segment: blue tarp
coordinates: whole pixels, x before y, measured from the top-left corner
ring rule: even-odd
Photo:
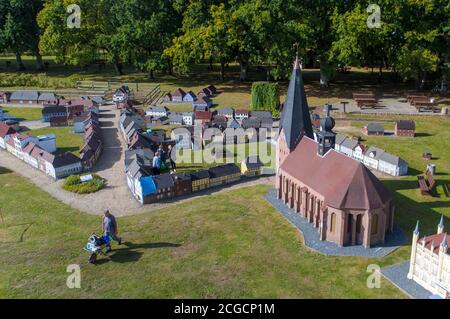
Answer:
[[[146,176],[148,177],[142,177],[140,180],[140,181],[142,188],[142,192],[144,197],[147,196],[154,194],[157,192],[155,183],[152,177],[150,176]]]

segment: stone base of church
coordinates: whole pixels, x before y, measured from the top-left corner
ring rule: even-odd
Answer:
[[[266,200],[292,224],[303,234],[305,246],[313,250],[327,255],[338,256],[355,256],[377,258],[382,258],[389,254],[405,243],[408,240],[398,226],[394,226],[393,232],[386,235],[385,240],[383,245],[375,245],[368,248],[361,245],[345,246],[340,246],[335,243],[324,240],[321,240],[318,230],[305,218],[300,215],[293,209],[288,207],[284,202],[285,201],[279,199],[276,189],[271,189],[265,197]]]

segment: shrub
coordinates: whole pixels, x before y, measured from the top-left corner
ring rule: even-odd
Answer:
[[[85,182],[81,182],[80,175],[72,175],[67,177],[62,187],[66,190],[75,193],[80,194],[84,194],[93,193],[98,191],[102,189],[106,186],[106,181],[102,178],[96,174],[92,174],[93,178],[91,181]]]
[[[254,82],[252,86],[252,99],[251,106],[252,110],[270,110],[275,115],[279,113],[279,96],[278,83],[264,82]]]
[[[29,87],[50,88],[57,89],[72,88],[76,86],[76,82],[82,80],[82,77],[78,75],[72,75],[66,78],[54,78],[50,77],[43,73],[39,74],[19,73],[7,73],[6,75],[0,78],[0,87]]]

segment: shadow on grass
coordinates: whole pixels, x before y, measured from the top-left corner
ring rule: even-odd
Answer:
[[[126,242],[122,244],[126,248],[117,248],[112,250],[108,255],[109,258],[103,258],[97,261],[96,264],[102,264],[110,261],[118,263],[136,262],[145,254],[141,251],[137,251],[140,249],[151,249],[172,248],[176,248],[181,246],[180,244],[168,243],[164,242],[150,243],[137,244]]]
[[[2,167],[0,167],[0,175],[3,174],[7,174],[12,173],[12,171],[6,168]]]
[[[440,214],[435,209],[441,210],[450,207],[450,201],[448,196],[449,190],[450,180],[444,180],[436,179],[436,186],[433,197],[421,196],[418,188],[417,181],[413,180],[384,180],[383,184],[393,192],[395,207],[395,219],[407,236],[410,238],[417,220],[420,222],[420,231],[422,235],[435,234],[440,218]],[[444,222],[447,227],[450,227],[450,218],[444,216]],[[405,196],[402,192],[409,190],[413,192],[410,196]]]

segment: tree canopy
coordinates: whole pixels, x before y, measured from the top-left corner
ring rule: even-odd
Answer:
[[[266,72],[268,81],[288,78],[295,50],[293,44],[298,43],[298,50],[306,65],[321,65],[321,81],[328,83],[337,65],[365,66],[378,69],[381,81],[383,69],[391,68],[405,80],[415,80],[418,88],[422,87],[425,80],[431,75],[446,82],[450,73],[449,61],[450,3],[446,0],[379,0],[375,7],[368,1],[316,0],[312,1],[280,0],[92,0],[0,0],[0,51],[15,54],[18,68],[23,69],[21,56],[27,52],[36,56],[37,68],[43,68],[41,54],[53,55],[57,62],[69,65],[84,66],[94,63],[114,65],[117,73],[122,74],[124,64],[130,65],[154,78],[157,72],[188,74],[196,63],[206,62],[212,65],[219,65],[221,81],[225,79],[228,64],[237,62],[240,68],[239,77],[242,81],[248,80],[248,68],[255,65]],[[67,22],[72,12],[67,8],[74,4],[79,5],[81,12],[80,27],[68,27]],[[371,28],[368,23],[374,10],[380,9],[380,24]]]

